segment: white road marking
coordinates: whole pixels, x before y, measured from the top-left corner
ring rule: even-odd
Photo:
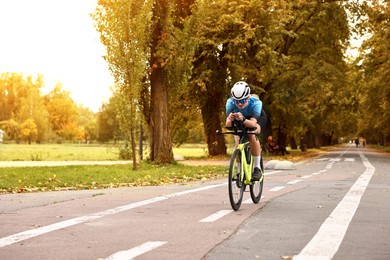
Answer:
[[[245,204],[251,204],[252,203],[252,199],[250,198],[247,199],[241,203]]]
[[[318,175],[322,173],[320,172],[314,172],[316,173],[312,173],[312,175]]]
[[[303,179],[307,179],[313,176],[311,175],[307,175],[300,177]]]
[[[247,199],[241,203],[245,204],[252,204],[253,202],[251,198],[249,198]],[[266,196],[264,196],[262,194],[261,199],[262,199]]]
[[[275,192],[281,190],[285,188],[285,186],[277,186],[269,190],[271,192]]]
[[[268,172],[266,171],[264,175],[267,175],[265,176],[270,175],[281,172],[282,171],[272,171]]]
[[[329,158],[319,158],[314,160],[318,161],[327,161],[331,159]]]
[[[5,237],[0,238],[0,248],[31,238],[50,232],[69,227],[74,225],[101,218],[106,216],[115,214],[132,209],[154,203],[168,199],[174,197],[196,192],[210,189],[226,185],[226,183],[218,184],[206,186],[198,188],[175,193],[161,196],[137,202],[95,213],[89,214],[91,215],[82,216],[45,226],[30,230],[25,231]]]
[[[353,185],[345,196],[325,221],[312,239],[303,249],[298,255],[293,257],[294,260],[321,259],[332,259],[338,250],[342,242],[351,221],[360,203],[360,201],[375,171],[375,169],[364,155],[360,151],[359,153],[361,158],[366,169],[364,172]]]
[[[332,162],[337,162],[341,160],[341,158],[333,158],[329,160]]]
[[[218,212],[211,215],[201,220],[198,221],[201,222],[213,222],[233,212],[233,210],[222,210],[218,211]]]
[[[355,158],[345,158],[345,160],[343,161],[350,162],[354,162],[355,160]]]
[[[127,260],[132,259],[147,252],[159,247],[168,242],[164,241],[151,241],[145,243],[141,245],[128,250],[116,252],[116,253],[106,258],[106,260]]]
[[[330,169],[333,167],[333,163],[330,163],[326,165],[325,169],[329,170]]]
[[[293,185],[302,181],[303,180],[297,179],[292,181],[291,181],[287,183],[289,185]]]

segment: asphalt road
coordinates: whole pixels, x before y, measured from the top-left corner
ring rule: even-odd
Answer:
[[[262,201],[257,205],[251,204],[249,192],[245,194],[244,203],[238,212],[232,211],[228,200],[226,180],[218,180],[157,187],[129,188],[83,191],[72,191],[0,195],[0,259],[212,259],[386,259],[390,259],[390,159],[388,155],[350,146],[321,156],[297,165],[297,170],[267,171]]]

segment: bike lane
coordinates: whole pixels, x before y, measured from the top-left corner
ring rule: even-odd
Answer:
[[[305,185],[303,188],[276,198],[264,208],[260,210],[250,219],[240,227],[236,233],[209,253],[204,259],[370,259],[388,259],[390,254],[388,239],[390,222],[388,218],[389,208],[385,198],[388,194],[390,185],[388,168],[390,164],[389,157],[380,157],[376,154],[371,152],[348,149],[344,151],[329,153],[305,164],[305,170],[313,173],[303,175],[305,182],[297,182],[293,185]],[[327,162],[323,170],[317,171],[315,165]],[[352,203],[357,205],[356,213],[350,209]],[[321,235],[321,228],[329,231]],[[330,225],[325,224],[329,220],[334,223]],[[335,244],[336,239],[341,240],[339,244]],[[360,183],[363,177],[365,184]],[[365,160],[372,163],[366,165]],[[341,202],[348,205],[340,206]],[[352,197],[346,195],[352,192]],[[358,201],[355,196],[361,196]],[[378,211],[372,211],[376,206]],[[376,199],[376,203],[371,203]],[[341,210],[337,210],[337,205]]]
[[[250,197],[249,192],[245,192],[244,203],[239,211],[231,212],[225,180],[219,180],[161,187],[149,187],[108,190],[99,190],[85,197],[31,208],[28,207],[1,215],[0,220],[2,224],[1,239],[27,230],[31,230],[81,218],[83,221],[26,239],[0,248],[0,256],[9,256],[20,259],[89,259],[120,259],[121,254],[137,256],[142,259],[200,259],[217,245],[230,237],[229,241],[242,232],[240,225],[245,226],[253,220],[252,215],[261,215],[261,225],[267,222],[263,214],[281,195],[283,199],[310,185],[337,178],[344,180],[345,176],[331,174],[329,170],[336,166],[338,154],[330,154],[329,160],[312,160],[294,170],[277,172],[266,176],[262,200],[258,206],[247,202]],[[236,253],[261,248],[262,244],[249,242],[235,249]],[[326,205],[318,204],[317,210],[324,209]],[[291,211],[283,211],[283,215],[291,216]],[[255,236],[249,231],[244,233],[249,237]],[[238,259],[229,254],[227,259]],[[264,243],[262,239],[252,241]],[[211,185],[214,188],[203,188]],[[271,217],[275,221],[279,218]],[[267,204],[264,209],[259,209]]]

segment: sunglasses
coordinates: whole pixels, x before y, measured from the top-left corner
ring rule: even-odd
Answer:
[[[247,102],[248,98],[247,98],[240,100],[235,100],[234,98],[234,103],[237,104],[245,104]]]

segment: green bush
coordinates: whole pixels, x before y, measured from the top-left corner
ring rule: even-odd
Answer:
[[[126,147],[124,148],[120,148],[119,153],[119,159],[124,160],[131,160],[132,158],[132,152],[130,147]]]

